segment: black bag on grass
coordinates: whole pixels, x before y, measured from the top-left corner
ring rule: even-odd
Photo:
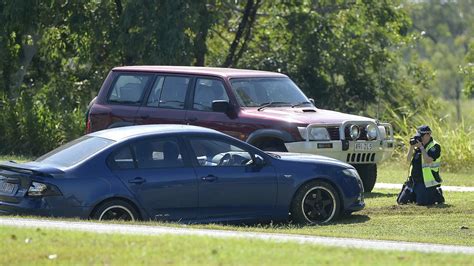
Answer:
[[[414,184],[410,177],[404,183],[400,192],[398,195],[397,200],[397,202],[399,205],[404,204],[411,203],[415,202],[416,198],[416,196],[413,190],[413,188]]]

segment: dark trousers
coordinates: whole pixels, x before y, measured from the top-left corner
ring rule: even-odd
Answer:
[[[441,203],[441,199],[442,195],[441,196],[440,192],[436,186],[427,188],[428,187],[425,187],[424,183],[415,183],[413,189],[416,196],[415,202],[419,205],[431,205],[437,203],[435,202]]]

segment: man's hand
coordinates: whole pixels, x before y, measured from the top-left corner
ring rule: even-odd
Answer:
[[[418,140],[416,144],[414,144],[414,147],[419,148],[422,146],[422,143],[419,141]]]

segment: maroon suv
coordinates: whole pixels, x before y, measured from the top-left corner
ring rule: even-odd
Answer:
[[[298,152],[324,155],[338,159],[354,165],[361,176],[366,191],[371,191],[376,181],[377,163],[389,157],[393,150],[393,131],[390,124],[380,123],[374,119],[316,108],[312,99],[307,98],[292,80],[284,74],[262,71],[221,68],[171,66],[131,66],[114,68],[107,77],[97,97],[92,101],[88,112],[87,131],[91,132],[108,128],[140,124],[186,124],[197,125],[215,129],[250,143],[264,150]]]

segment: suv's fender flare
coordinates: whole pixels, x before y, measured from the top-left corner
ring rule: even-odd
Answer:
[[[117,122],[113,123],[107,127],[108,129],[122,127],[137,125],[131,122],[127,122],[121,121],[119,122]]]
[[[284,142],[291,142],[295,141],[294,139],[289,132],[281,130],[271,129],[258,129],[250,134],[246,141],[248,143],[252,143],[256,140],[260,138],[267,138],[271,137],[272,138],[276,138],[281,140]]]

